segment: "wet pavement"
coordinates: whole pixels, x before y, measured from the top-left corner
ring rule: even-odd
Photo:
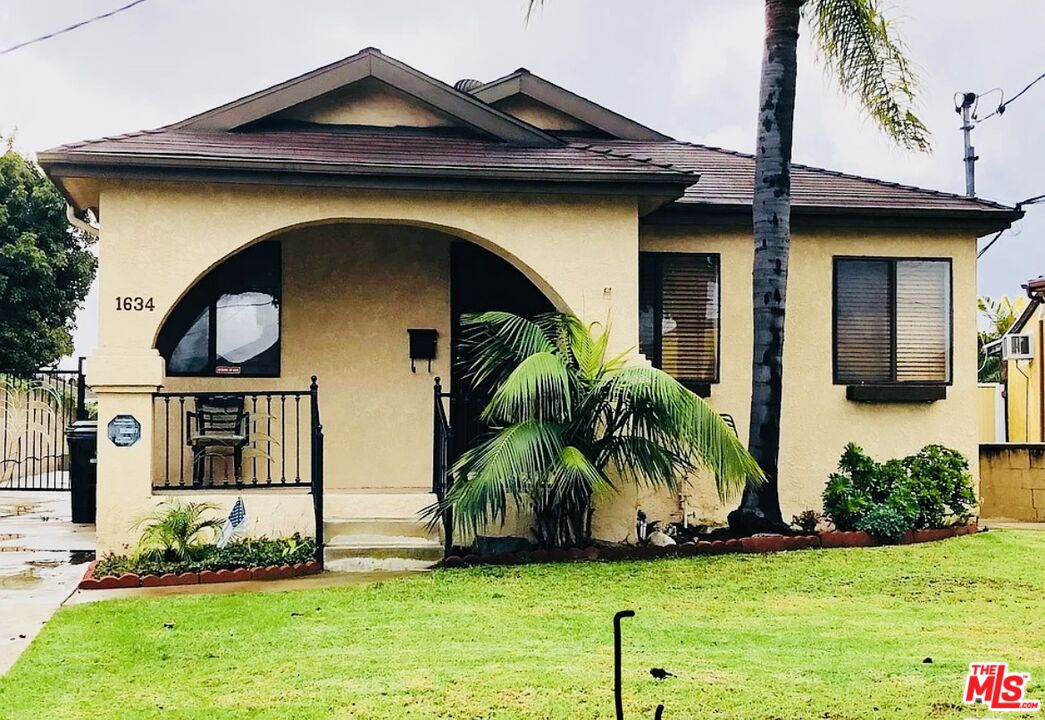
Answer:
[[[85,563],[93,559],[95,543],[93,525],[74,525],[70,519],[70,500],[68,492],[16,492],[0,490],[0,675],[6,672],[51,616],[75,589],[85,570]]]

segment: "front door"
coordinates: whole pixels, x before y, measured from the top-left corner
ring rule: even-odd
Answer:
[[[465,242],[454,242],[451,251],[451,304],[452,356],[451,385],[453,396],[450,421],[455,431],[455,456],[467,448],[484,429],[479,421],[478,416],[486,400],[470,386],[464,372],[459,341],[462,315],[493,310],[510,312],[527,318],[555,310],[554,306],[535,285],[511,264],[479,246]]]

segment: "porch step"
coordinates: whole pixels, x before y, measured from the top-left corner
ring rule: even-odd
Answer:
[[[395,558],[427,561],[431,564],[442,558],[442,545],[438,540],[417,537],[364,534],[334,536],[326,546],[326,558],[332,560],[363,557],[377,559],[391,559]]]
[[[395,518],[372,517],[368,518],[331,518],[324,521],[324,533],[326,538],[335,538],[341,536],[350,536],[365,535],[430,539],[438,541],[439,537],[439,532],[438,528],[431,530],[427,528],[424,522],[416,518]]]

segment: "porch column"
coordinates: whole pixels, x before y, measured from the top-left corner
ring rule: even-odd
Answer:
[[[97,500],[97,547],[99,556],[109,552],[124,552],[136,543],[138,534],[133,527],[150,503],[154,446],[153,437],[153,394],[162,382],[163,361],[155,349],[130,349],[102,347],[87,360],[87,382],[97,396],[98,407]],[[109,425],[118,416],[130,416],[140,425],[140,436],[132,445],[120,446],[109,439]]]

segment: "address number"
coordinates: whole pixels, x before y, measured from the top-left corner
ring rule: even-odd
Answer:
[[[152,297],[146,298],[139,296],[134,297],[128,296],[116,297],[116,311],[154,311],[155,307],[154,301]]]

